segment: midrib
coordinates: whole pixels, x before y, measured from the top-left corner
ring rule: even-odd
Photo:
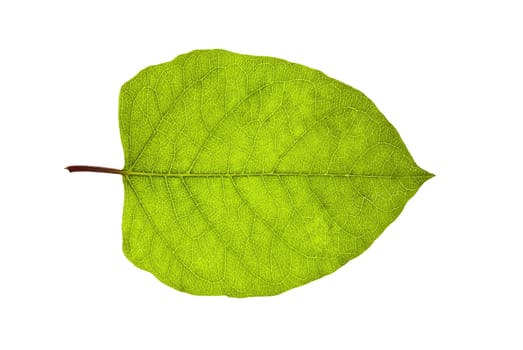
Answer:
[[[143,172],[122,170],[122,175],[127,176],[165,177],[175,177],[179,178],[196,177],[216,178],[231,177],[331,177],[354,178],[429,178],[433,176],[432,174],[427,174],[383,175],[361,174],[324,173],[292,173],[288,172],[278,173],[165,173]]]

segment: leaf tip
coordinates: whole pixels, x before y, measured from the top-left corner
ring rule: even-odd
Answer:
[[[425,170],[423,170],[424,174],[423,175],[423,182],[425,182],[431,179],[436,176],[436,175],[432,173]]]

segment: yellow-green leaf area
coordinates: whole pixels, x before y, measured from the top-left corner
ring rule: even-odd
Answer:
[[[121,88],[119,108],[119,120],[125,159],[123,174],[125,197],[123,220],[123,250],[128,259],[138,267],[152,273],[164,283],[178,290],[197,295],[225,295],[236,297],[275,295],[317,279],[336,270],[365,250],[401,212],[406,203],[432,174],[417,166],[397,132],[368,98],[359,91],[316,70],[280,59],[239,54],[221,50],[200,50],[181,55],[169,62],[145,68]]]

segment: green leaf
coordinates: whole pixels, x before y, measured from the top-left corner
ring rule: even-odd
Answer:
[[[123,250],[128,259],[138,267],[150,272],[166,284],[181,291],[201,295],[226,295],[236,297],[274,295],[317,279],[334,271],[364,251],[399,214],[406,203],[426,180],[433,176],[416,165],[397,132],[367,97],[357,90],[308,67],[274,58],[243,55],[221,50],[201,50],[182,55],[170,62],[146,68],[123,86],[120,94],[119,117],[122,141],[125,154],[125,167],[122,171],[125,190],[123,222]]]

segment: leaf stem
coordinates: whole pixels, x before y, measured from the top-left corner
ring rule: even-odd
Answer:
[[[112,168],[96,166],[78,165],[73,165],[71,166],[67,166],[65,169],[69,170],[69,172],[91,172],[106,173],[115,174],[126,175],[128,171]]]

